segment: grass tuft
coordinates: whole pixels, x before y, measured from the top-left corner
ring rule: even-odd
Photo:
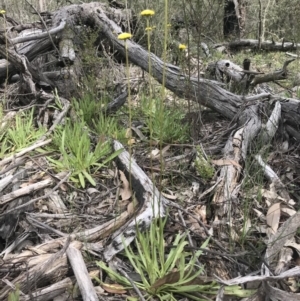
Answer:
[[[84,122],[80,121],[72,123],[69,119],[63,127],[58,127],[54,133],[53,142],[54,147],[59,150],[60,155],[53,157],[47,156],[48,159],[54,168],[58,171],[72,171],[70,179],[79,186],[85,188],[87,180],[91,185],[96,186],[96,182],[92,176],[92,171],[94,172],[103,167],[120,153],[120,151],[112,152],[111,144],[109,140],[103,142],[99,142],[93,147],[87,128]]]

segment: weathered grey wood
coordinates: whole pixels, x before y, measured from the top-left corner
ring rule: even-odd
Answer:
[[[67,291],[71,291],[72,289],[73,284],[71,279],[70,278],[66,278],[45,288],[34,291],[29,295],[22,296],[21,294],[19,301],[32,301],[32,297],[34,297],[34,301],[45,301],[52,300],[56,297],[61,295]]]
[[[152,53],[150,53],[150,59],[152,74],[161,84],[163,80],[164,69],[165,71],[165,86],[179,96],[196,101],[202,105],[208,107],[230,119],[234,118],[236,114],[240,111],[241,106],[247,101],[247,97],[234,94],[222,88],[219,82],[199,78],[190,78],[186,75],[182,74],[181,69],[175,66],[165,63]],[[59,23],[61,19],[65,19],[70,23],[78,21],[79,15],[83,23],[92,18],[96,25],[100,31],[100,35],[104,35],[118,52],[124,56],[126,55],[125,46],[125,42],[117,39],[116,32],[121,32],[121,28],[114,22],[114,11],[99,3],[91,3],[78,6],[71,6],[65,7],[53,14],[53,22],[55,27]],[[131,40],[127,40],[128,56],[130,61],[143,69],[148,72],[149,52]],[[298,107],[297,100],[285,100],[282,103],[282,111],[283,117],[297,132],[300,127],[300,114],[296,112],[297,118],[289,116],[289,111],[298,112]],[[266,96],[263,93],[262,99]],[[94,14],[95,10],[98,13]]]
[[[52,281],[58,281],[63,278],[65,278],[67,271],[67,258],[65,254],[65,248],[69,243],[67,240],[65,243],[65,247],[58,252],[54,254],[48,254],[46,261],[45,258],[41,261],[35,263],[35,265],[30,268],[24,273],[21,274],[12,281],[13,285],[18,285],[21,291],[26,294],[34,290],[35,287],[43,286],[48,283]],[[4,300],[11,289],[10,287],[6,285],[0,291],[0,300]]]
[[[46,31],[40,31],[40,32],[33,28],[31,34],[29,31],[27,35],[16,37],[18,38],[11,39],[11,42],[14,44],[22,43],[24,42],[42,39],[42,38],[49,37],[49,35],[54,35],[58,33],[64,29],[66,23],[67,22],[63,21],[55,28],[50,29],[52,30]]]
[[[161,194],[150,179],[138,165],[129,153],[125,150],[118,156],[117,163],[119,168],[124,171],[131,184],[138,202],[138,211],[136,216],[133,220],[126,224],[115,232],[111,243],[106,248],[104,252],[104,256],[106,260],[110,260],[113,256],[122,250],[134,240],[137,226],[142,231],[149,227],[153,219],[155,218],[164,216],[165,212],[163,204],[165,202],[165,198]],[[125,149],[119,141],[114,141],[114,150]]]
[[[248,145],[251,143],[258,133],[261,127],[261,120],[258,113],[259,107],[256,105],[250,106],[245,109],[240,117],[242,121],[243,126],[233,133],[232,137],[229,138],[224,149],[224,158],[231,160],[237,164],[222,166],[218,180],[218,184],[216,188],[216,191],[213,197],[212,203],[215,207],[215,215],[221,217],[232,211],[232,201],[237,198],[240,186],[239,182],[244,164],[247,156]],[[230,213],[229,218],[232,217]],[[236,166],[242,166],[240,168]]]
[[[69,31],[67,27],[65,31],[63,31],[61,39],[59,43],[59,48],[60,56],[59,60],[61,60],[63,64],[63,66],[66,66],[74,63],[76,57],[73,40],[74,38],[74,33],[71,28]]]
[[[221,84],[215,81],[199,78],[190,78],[182,73],[181,68],[165,63],[150,52],[150,58],[152,74],[161,84],[163,81],[163,75],[165,72],[165,86],[179,96],[193,100],[220,113],[225,117],[230,119],[234,118],[247,98],[241,95],[234,94],[222,88]],[[66,24],[65,28],[71,28],[76,24],[89,24],[93,22],[95,26],[99,28],[99,38],[107,37],[107,39],[119,53],[125,56],[125,52],[124,41],[118,40],[116,33],[122,32],[117,23],[119,18],[123,23],[122,15],[122,11],[108,7],[107,5],[96,2],[91,3],[66,6],[53,13],[52,18],[52,28],[58,28],[61,24],[61,20],[65,20]],[[292,134],[298,132],[300,127],[300,115],[297,103],[293,100],[280,99],[282,106],[282,116],[287,122],[291,129],[289,133],[298,139],[298,135]],[[131,40],[127,40],[128,52],[129,60],[146,71],[149,71],[148,61],[149,63],[148,51],[143,48],[139,45]],[[37,41],[32,41],[24,44],[19,53],[26,55],[29,60],[33,59],[37,54],[41,54],[53,47],[52,43],[48,38]],[[0,67],[0,78],[6,77],[7,69],[5,66]],[[249,44],[253,40],[241,40],[239,43]],[[9,64],[8,70],[11,74],[15,69]],[[62,33],[58,33],[57,38],[60,39]],[[37,75],[37,80],[41,80],[41,76]]]
[[[286,42],[284,40],[280,42],[273,42],[275,41],[265,40],[267,41],[262,41],[260,46],[262,50],[275,51],[295,51],[300,48],[300,43]],[[258,49],[259,44],[259,40],[251,39],[239,39],[241,40],[237,40],[226,43],[222,43],[222,46],[223,45],[231,49],[231,50],[235,50],[243,48]],[[221,45],[215,45],[215,47],[219,47]]]
[[[17,70],[22,74],[25,81],[28,86],[28,90],[35,96],[36,92],[33,82],[32,84],[32,79],[33,79],[37,82],[44,82],[53,87],[55,86],[53,82],[51,80],[47,79],[45,75],[37,70],[36,69],[26,58],[27,57],[23,57],[19,54],[13,49],[9,48],[5,45],[0,45],[0,53],[2,57],[7,57],[8,61],[10,62],[15,70]],[[4,36],[0,34],[0,39],[1,37],[5,39],[5,36]],[[11,71],[10,68],[7,70]],[[6,73],[4,76],[8,75]]]
[[[77,281],[82,297],[84,301],[97,301],[99,300],[89,275],[84,261],[81,252],[75,247],[74,247],[76,242],[73,242],[69,247],[67,250],[67,255]]]

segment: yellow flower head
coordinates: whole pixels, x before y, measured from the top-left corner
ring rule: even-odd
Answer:
[[[184,50],[188,48],[187,47],[185,44],[179,44],[179,46],[178,46],[180,50]]]
[[[0,10],[0,14],[5,14],[7,12],[4,10]]]
[[[121,40],[126,40],[132,37],[133,36],[129,33],[122,33],[118,35],[118,39]]]
[[[149,31],[153,30],[153,27],[147,27],[146,26],[145,31]]]
[[[145,11],[144,9],[141,13],[140,12],[141,16],[145,16],[150,17],[148,16],[153,16],[155,13],[153,10],[147,9]]]

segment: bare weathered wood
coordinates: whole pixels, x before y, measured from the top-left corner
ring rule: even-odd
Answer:
[[[77,281],[82,297],[84,301],[98,301],[98,298],[95,290],[89,275],[84,261],[81,252],[75,246],[79,247],[79,249],[81,244],[74,242],[69,246],[67,250],[67,254],[69,261],[71,265]]]
[[[281,119],[281,106],[280,102],[276,102],[275,106],[272,113],[263,130],[261,138],[260,138],[263,145],[268,145],[274,137],[276,133],[280,123]],[[277,193],[287,202],[291,199],[285,186],[280,179],[280,178],[272,169],[269,165],[264,162],[260,155],[256,155],[255,157],[257,161],[262,167],[267,178],[273,184],[275,188]]]
[[[212,202],[216,208],[215,215],[221,217],[223,216],[232,210],[232,201],[237,198],[237,195],[239,191],[239,182],[242,170],[236,166],[244,166],[247,155],[248,146],[256,136],[261,127],[261,121],[258,112],[258,106],[249,106],[240,117],[242,119],[248,118],[248,120],[242,122],[243,126],[234,133],[232,137],[230,137],[226,144],[224,151],[224,158],[231,160],[237,164],[226,165],[222,167],[220,172],[219,181]]]
[[[59,59],[60,61],[59,63],[63,66],[67,66],[73,64],[76,58],[76,57],[73,40],[74,38],[74,33],[71,29],[65,28],[67,29],[63,31],[60,42],[59,43],[59,49],[60,55]]]
[[[6,214],[17,211],[18,210],[26,207],[30,205],[39,200],[46,198],[48,196],[47,194],[42,196],[32,199],[24,204],[22,204],[18,206],[8,210],[7,209],[5,213],[0,214],[0,216],[6,215]],[[52,190],[53,191],[54,191],[63,183],[68,179],[71,173],[72,172],[62,172],[56,175],[58,179],[62,178],[61,179],[58,183]],[[6,202],[11,200],[15,198],[16,196],[15,191],[3,196],[2,202]],[[31,186],[34,188],[45,187],[44,185],[46,185],[47,186],[54,182],[52,178],[50,182],[50,180],[46,179],[46,180],[40,182],[40,184],[35,186]],[[22,188],[16,191],[18,196],[31,193],[30,192],[30,190],[22,190]]]
[[[284,40],[281,42],[276,42],[268,40],[264,41],[261,41],[260,49],[264,50],[273,51],[295,51],[300,48],[300,43],[289,42],[285,42]],[[251,39],[239,39],[241,40],[237,40],[221,44],[231,49],[232,50],[236,50],[244,48],[254,49],[258,49],[259,45],[259,40]],[[218,47],[221,45],[217,45],[214,47]]]
[[[281,69],[267,74],[264,74],[260,72],[256,72],[248,70],[245,70],[238,65],[235,64],[229,60],[220,60],[215,63],[211,63],[208,67],[210,71],[218,81],[226,83],[232,83],[230,86],[230,90],[234,92],[248,92],[249,86],[253,87],[259,84],[268,82],[272,82],[286,79],[288,74],[287,67],[294,59],[286,61]],[[243,60],[247,63],[249,61]]]
[[[24,43],[24,42],[42,39],[46,37],[49,37],[49,35],[54,35],[62,31],[64,28],[67,22],[63,21],[55,28],[53,28],[48,31],[39,31],[35,29],[32,30],[32,32],[29,32],[25,35],[27,36],[22,36],[15,38],[11,39],[12,44]]]
[[[54,83],[46,77],[43,73],[38,71],[28,60],[26,57],[23,57],[15,51],[7,46],[8,45],[0,45],[0,52],[1,56],[7,58],[9,62],[13,65],[13,67],[17,70],[22,74],[25,81],[28,86],[28,90],[35,96],[36,92],[33,82],[32,84],[32,79],[33,79],[37,82],[42,82],[46,83],[53,88],[55,87]],[[2,35],[2,39],[7,37]],[[0,38],[1,40],[1,36],[0,34]]]
[[[19,284],[20,291],[26,294],[30,292],[35,288],[43,286],[47,283],[54,281],[60,280],[64,277],[67,272],[67,257],[65,254],[66,248],[70,242],[67,240],[64,247],[58,252],[52,255],[46,260],[44,260],[35,265],[26,272],[21,274],[11,282],[15,285]],[[11,288],[8,286],[4,286],[0,291],[0,299],[4,301]]]
[[[68,291],[71,291],[72,289],[73,284],[71,279],[70,278],[66,278],[49,286],[45,288],[33,291],[30,295],[20,296],[20,301],[31,301],[33,296],[35,301],[45,301],[52,300],[56,297],[59,296]]]
[[[115,232],[111,244],[107,246],[104,252],[104,256],[106,260],[110,260],[113,256],[122,250],[134,240],[137,226],[142,231],[150,226],[153,219],[159,217],[164,216],[165,212],[163,204],[166,200],[164,198],[150,179],[138,165],[132,157],[127,151],[123,151],[118,157],[117,162],[119,168],[124,171],[131,184],[138,202],[138,210],[134,219],[129,222],[124,224],[119,230]],[[117,141],[114,141],[114,149],[117,150],[123,149],[123,145]]]
[[[152,74],[161,84],[163,81],[163,75],[165,71],[165,86],[179,96],[193,100],[218,112],[231,120],[236,114],[247,97],[234,94],[222,88],[218,82],[199,78],[190,78],[182,73],[180,68],[174,66],[163,62],[157,57],[150,52],[150,61]],[[114,32],[121,32],[121,28],[111,19],[107,16],[111,16],[110,11],[106,11],[104,6],[96,3],[84,4],[81,7],[80,16],[83,22],[87,19],[91,17],[92,12],[97,11],[97,16],[93,19],[95,23],[99,28],[100,34],[104,34],[113,45],[115,49],[125,57],[126,54],[124,41],[118,40]],[[131,62],[139,66],[145,71],[149,71],[149,53],[139,45],[131,40],[127,40],[128,56]],[[59,23],[60,18],[64,18],[71,22],[80,15],[76,13],[78,8],[74,6],[61,9],[58,14],[54,14],[53,19],[54,24]],[[294,112],[298,110],[298,105],[290,101],[288,105],[286,100],[282,102],[283,110],[283,116],[286,120],[290,120],[288,111],[283,107],[288,106]],[[300,119],[298,114],[298,121],[292,127],[300,128]],[[293,121],[297,120],[293,118]]]
[[[187,98],[195,101],[218,112],[231,120],[239,111],[242,104],[248,98],[234,94],[224,89],[218,82],[200,78],[201,79],[190,77],[182,73],[181,68],[165,63],[150,52],[150,59],[152,74],[159,82],[163,83],[163,74],[165,74],[165,86],[179,96]],[[125,52],[124,41],[118,40],[116,34],[122,31],[120,26],[117,23],[117,19],[121,16],[118,10],[110,8],[103,4],[96,2],[79,5],[73,5],[64,7],[52,14],[52,27],[55,28],[61,24],[61,20],[66,20],[66,27],[71,29],[74,24],[90,24],[92,21],[95,26],[99,28],[99,37],[105,37],[121,55],[125,56]],[[131,40],[127,40],[128,56],[130,61],[140,67],[145,71],[149,71],[149,52]],[[37,42],[31,41],[24,45],[19,51],[27,56],[29,60],[42,53],[53,46],[50,41],[45,38]],[[289,112],[294,112],[298,111],[298,106],[291,101],[287,104],[285,99],[282,103],[283,117],[294,130],[289,131],[292,135],[298,131],[300,124],[299,112],[296,118],[291,117]],[[0,71],[0,78],[7,74],[7,68],[3,67]],[[10,74],[14,69],[9,65],[8,70]],[[242,43],[247,40],[241,40]]]
[[[39,141],[32,145],[24,149],[18,153],[15,154],[5,158],[0,161],[0,167],[5,165],[9,163],[16,158],[18,158],[35,149],[48,144],[53,140],[49,139],[44,141]]]

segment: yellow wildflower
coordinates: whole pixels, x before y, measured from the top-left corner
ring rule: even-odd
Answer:
[[[188,47],[184,44],[179,44],[179,46],[178,46],[180,50],[184,50]]]
[[[140,13],[142,17],[143,16],[147,16],[148,17],[149,16],[153,16],[155,13],[153,10],[147,9],[145,10],[144,10]]]
[[[5,14],[7,12],[4,10],[0,10],[0,14]]]
[[[122,33],[118,35],[118,39],[121,40],[126,40],[132,37],[133,36],[129,33]]]
[[[150,31],[154,28],[152,27],[147,27],[146,26],[145,31]]]

